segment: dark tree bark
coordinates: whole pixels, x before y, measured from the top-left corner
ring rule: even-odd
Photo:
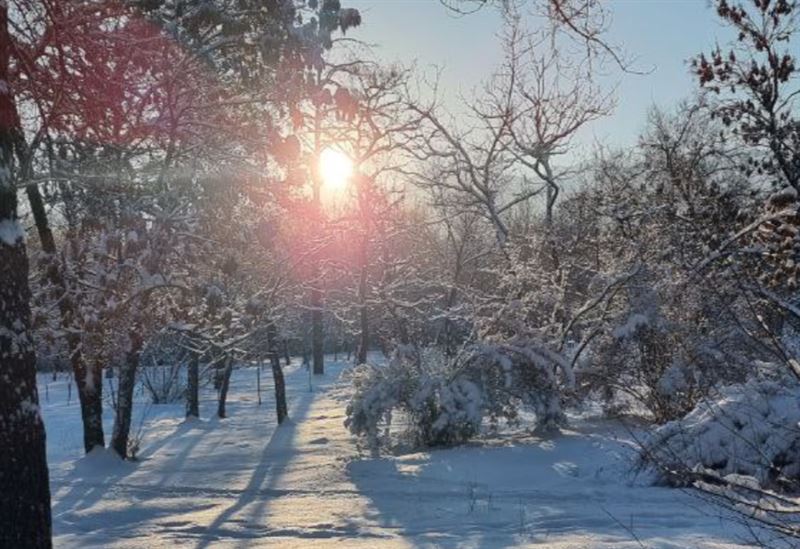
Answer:
[[[111,443],[111,447],[124,459],[128,457],[129,438],[132,415],[133,401],[136,374],[139,364],[143,340],[138,330],[133,330],[129,333],[130,345],[119,373],[117,404]]]
[[[356,360],[358,364],[366,364],[369,341],[369,324],[367,306],[366,300],[368,275],[367,266],[367,236],[364,234],[360,253],[361,265],[361,270],[358,293],[359,303],[359,318],[360,326],[359,345]]]
[[[0,1],[0,282],[0,388],[0,547],[27,548],[52,548],[50,498],[44,427],[39,409],[36,382],[35,355],[30,330],[31,325],[30,292],[28,281],[29,268],[23,234],[17,220],[17,196],[12,177],[14,144],[20,133],[16,108],[8,79],[8,71],[11,45],[8,29],[8,7]]]
[[[233,366],[233,358],[229,356],[225,358],[225,364],[222,372],[220,390],[219,388],[218,409],[217,414],[219,418],[226,418],[226,402]]]
[[[283,343],[285,362],[287,366],[291,364],[291,360],[290,353],[289,343],[288,339],[284,339]]]
[[[360,332],[356,358],[356,364],[366,364],[369,342],[369,322],[367,306],[368,280],[369,256],[369,235],[373,231],[375,214],[372,209],[373,205],[370,197],[373,190],[373,182],[372,178],[359,174],[356,178],[358,204],[360,212],[361,238],[359,250],[359,260],[360,276],[358,289],[359,317]]]
[[[187,373],[187,384],[186,417],[192,417],[199,418],[199,360],[196,353],[192,353],[188,364]]]
[[[320,290],[314,289],[312,292],[312,349],[313,373],[317,375],[324,375],[324,337],[322,317],[322,295]]]
[[[277,352],[270,354],[275,391],[277,419],[280,425],[288,416],[284,375],[281,368],[279,356]]]
[[[105,447],[105,441],[102,420],[102,369],[99,364],[87,365],[84,360],[78,346],[76,350],[79,357],[72,356],[71,360],[80,403],[83,428],[84,447],[86,453],[90,452],[94,447]]]
[[[284,375],[280,363],[280,358],[278,348],[277,326],[272,322],[267,323],[267,342],[269,350],[269,354],[273,376],[276,402],[277,420],[280,425],[288,416]]]
[[[324,337],[322,311],[322,292],[316,287],[311,290],[312,324],[312,346],[313,374],[318,375],[324,374]],[[315,162],[314,167],[311,171],[313,198],[316,214],[321,224],[323,218],[321,196],[322,177],[319,169]],[[318,159],[322,151],[322,131],[323,111],[318,105],[314,112],[314,158]],[[316,79],[319,84],[322,78],[322,69],[318,68],[316,72]],[[319,267],[315,265],[315,274],[319,275]]]

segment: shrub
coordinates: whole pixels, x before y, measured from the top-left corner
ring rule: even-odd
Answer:
[[[563,424],[558,376],[559,357],[539,349],[513,347],[506,345],[476,344],[451,358],[437,349],[427,349],[420,352],[406,348],[398,351],[385,366],[363,364],[354,368],[350,374],[355,391],[347,408],[346,425],[352,433],[365,437],[374,452],[389,441],[390,429],[397,413],[407,420],[404,435],[415,446],[430,446],[461,443],[479,434],[484,418],[495,421],[499,419],[515,420],[520,405],[530,405],[536,413],[538,427],[548,429]]]
[[[461,442],[478,433],[482,419],[483,395],[479,387],[464,376],[457,373],[453,363],[439,353],[427,350],[420,355],[400,350],[384,367],[367,364],[356,366],[350,374],[355,391],[347,409],[346,425],[352,433],[365,436],[371,448],[376,449],[387,441],[394,414],[400,412],[408,419],[407,435],[415,445],[428,446]]]
[[[178,337],[172,334],[158,334],[147,342],[141,356],[141,363],[140,378],[144,389],[149,395],[153,404],[166,404],[178,402],[184,399],[186,388],[185,377],[182,373],[181,364],[187,361],[187,355]]]
[[[185,375],[182,375],[182,368],[180,364],[173,364],[169,365],[154,365],[144,366],[141,370],[141,377],[143,386],[149,395],[153,404],[167,404],[179,402],[183,400],[186,392]]]
[[[657,468],[663,481],[678,485],[691,483],[695,473],[708,474],[721,478],[731,475],[753,477],[761,487],[773,487],[796,483],[800,475],[800,386],[796,381],[755,379],[748,382],[727,387],[714,397],[703,400],[685,417],[663,425],[644,443],[642,451],[642,465]]]

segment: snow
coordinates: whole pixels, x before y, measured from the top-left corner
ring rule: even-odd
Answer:
[[[4,219],[0,221],[0,241],[9,246],[15,246],[20,240],[24,240],[25,234],[24,230],[20,224],[15,220]]]
[[[616,327],[613,331],[613,335],[618,339],[624,339],[632,337],[639,329],[649,326],[650,322],[649,318],[641,313],[632,313],[623,325]]]
[[[682,391],[686,390],[689,385],[686,378],[686,373],[681,365],[674,364],[666,369],[657,383],[657,389],[660,394],[664,396],[670,396]]]
[[[762,486],[768,486],[784,479],[796,479],[800,474],[800,386],[790,379],[774,380],[753,379],[743,384],[738,384],[723,388],[718,395],[702,401],[684,418],[670,422],[658,428],[646,443],[647,453],[671,471],[704,470],[726,477],[731,475],[752,477]]]
[[[307,371],[297,361],[285,369],[291,420],[277,428],[269,376],[262,375],[263,405],[257,405],[254,367],[236,369],[231,381],[228,419],[210,419],[216,404],[212,387],[203,388],[200,420],[183,420],[183,404],[144,405],[145,394],[138,390],[133,431],[143,424],[144,437],[138,462],[124,462],[102,448],[83,458],[78,405],[74,388],[68,396],[67,377],[39,376],[51,468],[55,546],[64,548],[189,547],[193,549],[259,547],[465,547],[640,548],[631,532],[650,548],[703,548],[744,547],[745,532],[717,518],[716,511],[685,492],[631,480],[629,466],[635,453],[628,432],[613,423],[572,417],[572,429],[547,440],[520,432],[497,435],[462,447],[373,458],[363,454],[343,424],[345,405],[352,389],[339,380],[344,364],[328,362],[325,376],[311,378],[312,392]],[[112,414],[107,407],[104,417],[108,433]]]

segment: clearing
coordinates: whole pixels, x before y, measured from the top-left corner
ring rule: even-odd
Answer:
[[[632,452],[626,432],[613,424],[576,420],[573,429],[549,440],[499,437],[471,446],[379,458],[361,452],[343,425],[348,388],[338,380],[344,363],[327,363],[327,375],[310,380],[307,371],[296,362],[285,369],[291,421],[276,429],[270,383],[264,383],[263,403],[259,406],[255,392],[256,367],[235,370],[226,419],[183,420],[183,404],[148,406],[142,394],[133,426],[144,433],[139,462],[127,463],[102,450],[83,458],[79,413],[74,391],[68,395],[66,375],[56,381],[45,375],[39,377],[42,406],[47,428],[53,504],[55,547],[148,547],[236,548],[251,547],[419,547],[686,548],[745,547],[746,531],[720,519],[716,510],[680,490],[648,486],[628,473]],[[204,387],[200,414],[209,418],[215,410],[215,391]],[[111,410],[106,408],[107,434],[110,430]]]

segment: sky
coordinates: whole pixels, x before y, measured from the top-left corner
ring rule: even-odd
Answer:
[[[607,0],[612,19],[607,37],[608,42],[619,46],[634,61],[633,68],[649,71],[646,75],[616,74],[608,79],[609,86],[617,85],[617,106],[613,115],[595,123],[580,135],[576,146],[586,152],[598,143],[620,147],[633,144],[644,126],[648,109],[654,105],[669,109],[697,89],[696,81],[689,73],[687,60],[700,52],[710,50],[718,37],[722,42],[725,35],[708,0]],[[416,61],[419,68],[434,66],[443,67],[442,85],[445,102],[456,109],[461,99],[488,77],[502,59],[497,34],[501,26],[500,16],[492,9],[484,9],[467,16],[455,16],[437,0],[349,0],[342,5],[358,8],[362,12],[363,24],[352,36],[376,45],[375,53],[380,59],[407,64]]]

